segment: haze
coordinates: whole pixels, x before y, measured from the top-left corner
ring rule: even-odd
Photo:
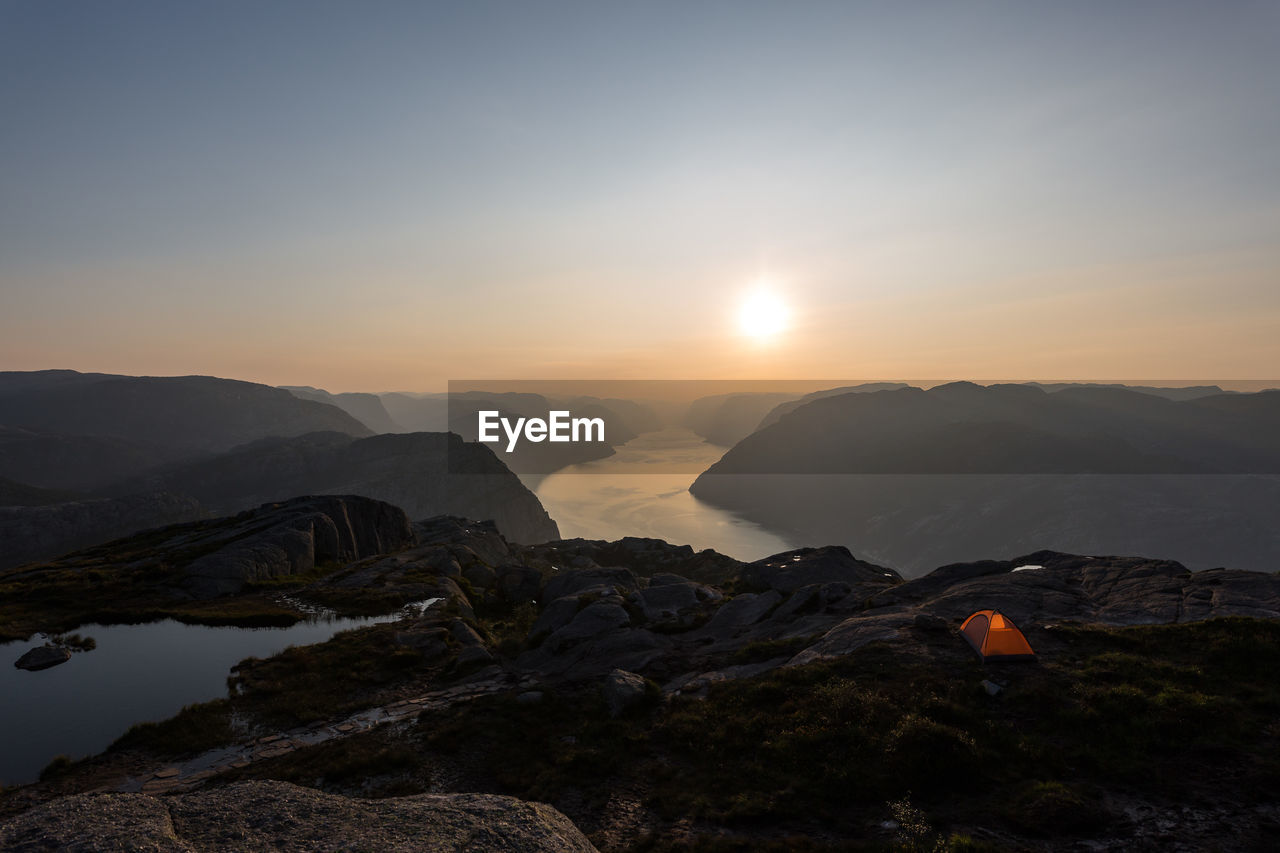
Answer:
[[[820,376],[1266,379],[1280,361],[1280,5],[1273,3],[669,3],[0,3],[0,362],[6,370],[63,368],[137,374],[205,374],[340,390],[441,389],[450,377],[787,379]],[[786,328],[765,340],[741,333],[741,304],[764,277],[788,310]]]

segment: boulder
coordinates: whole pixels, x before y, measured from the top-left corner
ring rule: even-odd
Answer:
[[[699,633],[705,634],[717,639],[727,639],[747,627],[765,618],[769,613],[783,598],[777,590],[770,590],[761,594],[741,593],[721,606],[703,628],[699,629]]]
[[[582,608],[578,596],[566,596],[550,602],[544,607],[529,632],[529,637],[546,636],[568,625]]]
[[[497,569],[496,590],[500,596],[509,602],[516,603],[535,601],[541,597],[542,575],[536,568],[515,564],[502,566]]]
[[[805,586],[831,582],[843,582],[867,595],[884,588],[901,583],[901,578],[896,571],[856,559],[844,546],[828,546],[819,548],[801,548],[774,555],[742,567],[739,576],[742,582],[751,588],[776,590],[783,593],[791,593]]]
[[[602,683],[602,693],[611,716],[616,717],[641,703],[647,694],[647,687],[645,679],[636,673],[619,669],[615,669],[607,675]]]
[[[43,803],[0,825],[0,850],[145,850],[160,853],[211,853],[230,849],[326,853],[351,850],[411,851],[422,850],[493,850],[559,853],[588,853],[596,849],[569,819],[549,805],[489,794],[430,794],[373,800],[350,798],[278,781],[250,781],[208,790],[158,798],[143,794],[80,794]]]
[[[569,644],[596,637],[606,632],[629,626],[631,621],[628,613],[620,604],[610,600],[601,600],[593,603],[579,611],[568,624],[552,633],[544,645],[552,651],[558,650]]]
[[[639,582],[635,574],[629,569],[618,567],[612,568],[592,568],[562,571],[547,581],[543,596],[548,601],[595,588],[603,588],[625,593],[639,589]]]
[[[686,581],[661,584],[643,589],[634,595],[647,621],[663,625],[687,625],[701,613],[709,603],[720,600],[723,596],[712,588]]]
[[[462,646],[467,647],[483,646],[484,642],[480,635],[469,625],[461,619],[455,619],[450,623],[449,631],[453,638]]]
[[[15,662],[14,666],[21,669],[32,671],[43,670],[67,662],[71,656],[71,652],[66,648],[46,645],[30,649]]]

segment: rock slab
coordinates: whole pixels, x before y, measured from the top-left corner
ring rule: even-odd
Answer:
[[[31,649],[24,654],[15,662],[14,666],[23,670],[35,671],[49,668],[67,662],[71,656],[71,652],[67,648],[51,646],[44,646]]]
[[[501,796],[477,794],[424,795],[368,801],[330,794],[277,781],[241,782],[213,790],[166,797],[132,794],[75,795],[38,806],[0,826],[0,849],[11,851],[87,851],[144,850],[159,853],[202,853],[226,850],[278,851],[288,853],[364,850],[395,851],[429,851],[444,850],[587,853],[597,850],[569,819],[551,806]]]

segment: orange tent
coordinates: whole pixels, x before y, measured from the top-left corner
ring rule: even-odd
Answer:
[[[984,663],[1035,659],[1035,654],[1022,633],[1008,618],[994,610],[982,610],[970,615],[961,626],[961,633]]]

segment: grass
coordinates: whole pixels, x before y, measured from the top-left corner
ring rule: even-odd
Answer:
[[[512,695],[481,698],[443,711],[424,712],[409,731],[387,729],[298,750],[240,773],[249,778],[282,778],[368,796],[400,795],[431,789],[428,768],[444,760],[466,766],[476,788],[559,805],[574,821],[596,826],[617,791],[637,792],[660,826],[631,850],[985,850],[991,837],[1035,838],[1049,845],[1106,833],[1119,819],[1109,804],[1115,794],[1180,805],[1227,803],[1242,811],[1280,795],[1280,621],[1222,619],[1199,623],[1114,629],[1066,625],[1046,634],[1040,663],[983,668],[960,643],[938,643],[921,654],[878,643],[838,659],[711,685],[705,700],[678,696],[613,719],[595,685],[546,690],[543,702],[522,706]],[[373,626],[238,668],[231,699],[189,708],[169,722],[136,728],[119,743],[164,751],[217,741],[235,718],[286,728],[348,713],[424,676],[420,655],[394,646],[392,626]],[[513,608],[479,616],[481,626],[500,642],[516,636],[531,614]],[[761,643],[742,658],[773,657],[783,646]],[[994,698],[981,687],[985,678],[1008,685]],[[899,824],[896,834],[875,828],[892,816]]]
[[[426,678],[425,660],[420,652],[395,645],[393,622],[340,632],[324,643],[287,649],[267,659],[250,658],[237,665],[228,681],[229,698],[188,706],[168,721],[135,725],[110,747],[114,750],[135,749],[166,757],[189,755],[234,743],[246,734],[246,727],[258,732],[288,729],[349,714],[385,702],[390,691]]]
[[[161,722],[146,722],[134,725],[112,744],[110,750],[141,749],[163,755],[180,755],[195,754],[234,742],[238,734],[234,724],[231,703],[225,699],[185,706],[176,716]]]
[[[408,680],[425,667],[421,652],[396,645],[393,638],[397,628],[393,623],[340,632],[324,643],[290,648],[266,660],[250,659],[236,666],[228,683],[239,695],[233,697],[233,706],[268,727],[291,728],[348,713],[375,704],[380,693],[396,683]]]
[[[975,827],[1043,837],[1089,837],[1116,819],[1106,805],[1107,791],[1133,792],[1149,798],[1186,803],[1226,799],[1243,807],[1280,796],[1280,683],[1280,623],[1225,618],[1203,623],[1118,629],[1072,627],[1055,633],[1062,651],[1041,663],[1001,669],[984,668],[961,650],[929,660],[904,656],[888,645],[870,646],[841,659],[714,685],[705,700],[678,697],[641,715],[611,719],[594,691],[549,697],[540,705],[522,706],[507,698],[486,699],[420,718],[417,736],[424,763],[434,754],[462,756],[481,766],[494,791],[555,803],[579,795],[590,813],[620,784],[645,787],[647,805],[666,821],[698,821],[720,829],[730,841],[696,849],[734,849],[731,838],[794,827],[802,814],[825,835],[865,837],[866,827],[890,816],[889,803],[910,802],[936,830],[896,843],[902,849],[987,849],[971,836]],[[1009,684],[998,697],[988,696],[979,683],[990,676]],[[660,837],[637,849],[668,849]]]

